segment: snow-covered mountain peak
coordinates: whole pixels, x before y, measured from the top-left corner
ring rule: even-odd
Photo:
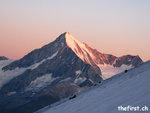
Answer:
[[[72,49],[72,50],[80,59],[88,64],[90,64],[94,69],[99,70],[99,68],[102,72],[102,75],[106,76],[108,76],[103,78],[108,78],[114,75],[123,71],[137,66],[142,63],[142,61],[139,56],[137,56],[125,55],[121,57],[117,57],[113,55],[109,54],[106,54],[102,53],[95,49],[91,48],[88,44],[84,43],[81,42],[74,38],[69,32],[65,32],[64,34],[65,40],[67,46]]]
[[[80,59],[86,63],[91,65],[96,71],[96,72],[100,74],[101,72],[99,66],[98,68],[98,64],[97,66],[94,61],[96,58],[92,52],[91,50],[93,49],[89,48],[87,44],[83,43],[82,43],[76,39],[69,33],[65,33],[66,43],[68,47],[72,49],[72,50]]]
[[[39,63],[52,56],[53,54],[58,53],[58,55],[61,55],[64,51],[65,50],[70,50],[67,48],[70,48],[73,53],[84,62],[91,65],[99,75],[105,76],[109,76],[104,78],[112,77],[111,76],[123,71],[139,65],[143,62],[142,61],[139,56],[135,56],[127,55],[121,57],[117,57],[113,55],[109,54],[106,54],[102,53],[95,49],[91,48],[88,44],[84,43],[81,42],[74,38],[69,32],[64,32],[66,33],[61,34],[57,39],[50,43],[46,45],[39,49],[35,50],[34,50],[30,53],[26,55],[21,59],[6,66],[2,68],[3,71],[12,70],[13,70],[18,67],[19,68],[25,68],[33,65],[37,63]],[[66,60],[69,56],[66,55]]]
[[[81,45],[81,42],[80,42],[71,35],[70,32],[65,32],[65,36],[66,42],[68,45],[69,46],[71,46],[71,44],[74,45],[76,43],[80,43]]]
[[[76,39],[75,39],[68,31],[65,35],[67,46],[71,48],[79,58],[80,58],[85,62],[91,64],[91,62],[90,62],[88,57],[92,57],[93,58],[94,57],[90,51],[89,52],[88,45],[86,43],[82,43]]]

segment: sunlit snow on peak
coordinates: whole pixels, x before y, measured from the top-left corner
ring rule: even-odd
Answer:
[[[66,33],[65,38],[66,36],[66,42],[69,47],[75,52],[77,56],[85,62],[89,64],[91,64],[90,60],[89,59],[89,54],[92,59],[94,57],[86,47],[87,46],[83,43],[82,43],[73,37],[70,33]]]

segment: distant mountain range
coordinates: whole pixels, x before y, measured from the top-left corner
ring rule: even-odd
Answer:
[[[56,40],[46,45],[39,49],[34,50],[20,59],[15,61],[7,60],[0,61],[0,101],[1,99],[0,106],[0,110],[4,113],[11,113],[13,110],[13,113],[29,113],[48,105],[60,100],[91,86],[100,82],[104,79],[106,79],[110,77],[127,69],[133,68],[138,66],[143,63],[143,62],[139,56],[135,56],[127,55],[121,57],[117,57],[109,54],[104,54],[100,52],[95,49],[93,49],[86,44],[82,43],[77,40],[69,33],[65,32],[59,36]]]
[[[8,60],[8,58],[4,56],[0,56],[0,61],[3,60]]]

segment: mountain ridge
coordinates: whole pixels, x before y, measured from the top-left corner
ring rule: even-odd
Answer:
[[[4,56],[0,56],[0,61],[3,60],[8,60],[8,58]]]
[[[109,67],[118,68],[117,71],[116,71],[112,73],[110,71],[109,76],[112,76],[124,70],[139,66],[142,62],[143,63],[142,59],[137,55],[137,56],[128,55],[124,55],[120,57],[117,57],[113,55],[109,54],[102,53],[97,50],[90,47],[86,43],[82,43],[73,37],[69,32],[64,32],[66,33],[61,34],[57,39],[50,43],[38,49],[33,50],[33,51],[26,55],[22,58],[21,59],[14,62],[7,66],[3,67],[3,69],[1,70],[5,71],[17,68],[18,67],[27,67],[31,65],[41,61],[42,59],[46,58],[51,55],[57,50],[58,52],[62,52],[64,48],[71,48],[74,53],[83,61],[86,63],[91,65],[99,75],[100,73],[101,75],[101,67],[102,68],[106,67],[107,69]],[[125,68],[120,68],[121,71],[119,71],[119,67],[121,67],[121,66]],[[103,75],[105,75],[105,72],[102,72]],[[106,69],[102,69],[103,70],[105,70]],[[43,51],[48,51],[46,52]],[[126,65],[124,66],[121,65]],[[109,70],[111,70],[110,68]],[[52,47],[53,46],[55,47]],[[29,60],[26,60],[27,59]]]

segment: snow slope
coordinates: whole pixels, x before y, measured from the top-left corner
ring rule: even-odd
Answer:
[[[130,70],[126,73],[124,73],[124,72],[104,81],[102,83],[95,87],[91,88],[87,91],[81,92],[81,93],[77,95],[77,97],[71,100],[69,100],[63,103],[53,107],[49,108],[47,107],[44,111],[44,109],[40,111],[43,113],[122,113],[120,110],[119,112],[117,106],[129,106],[127,105],[134,106],[141,106],[139,107],[145,106],[149,107],[149,111],[145,112],[139,111],[134,112],[128,111],[128,113],[150,113],[150,89],[149,91],[150,83],[150,61],[149,61],[136,68]]]
[[[104,80],[105,80],[113,76],[126,70],[128,70],[134,67],[131,65],[127,66],[129,65],[123,65],[125,64],[121,65],[120,67],[114,67],[111,65],[98,65],[100,68],[103,76],[102,76]]]

